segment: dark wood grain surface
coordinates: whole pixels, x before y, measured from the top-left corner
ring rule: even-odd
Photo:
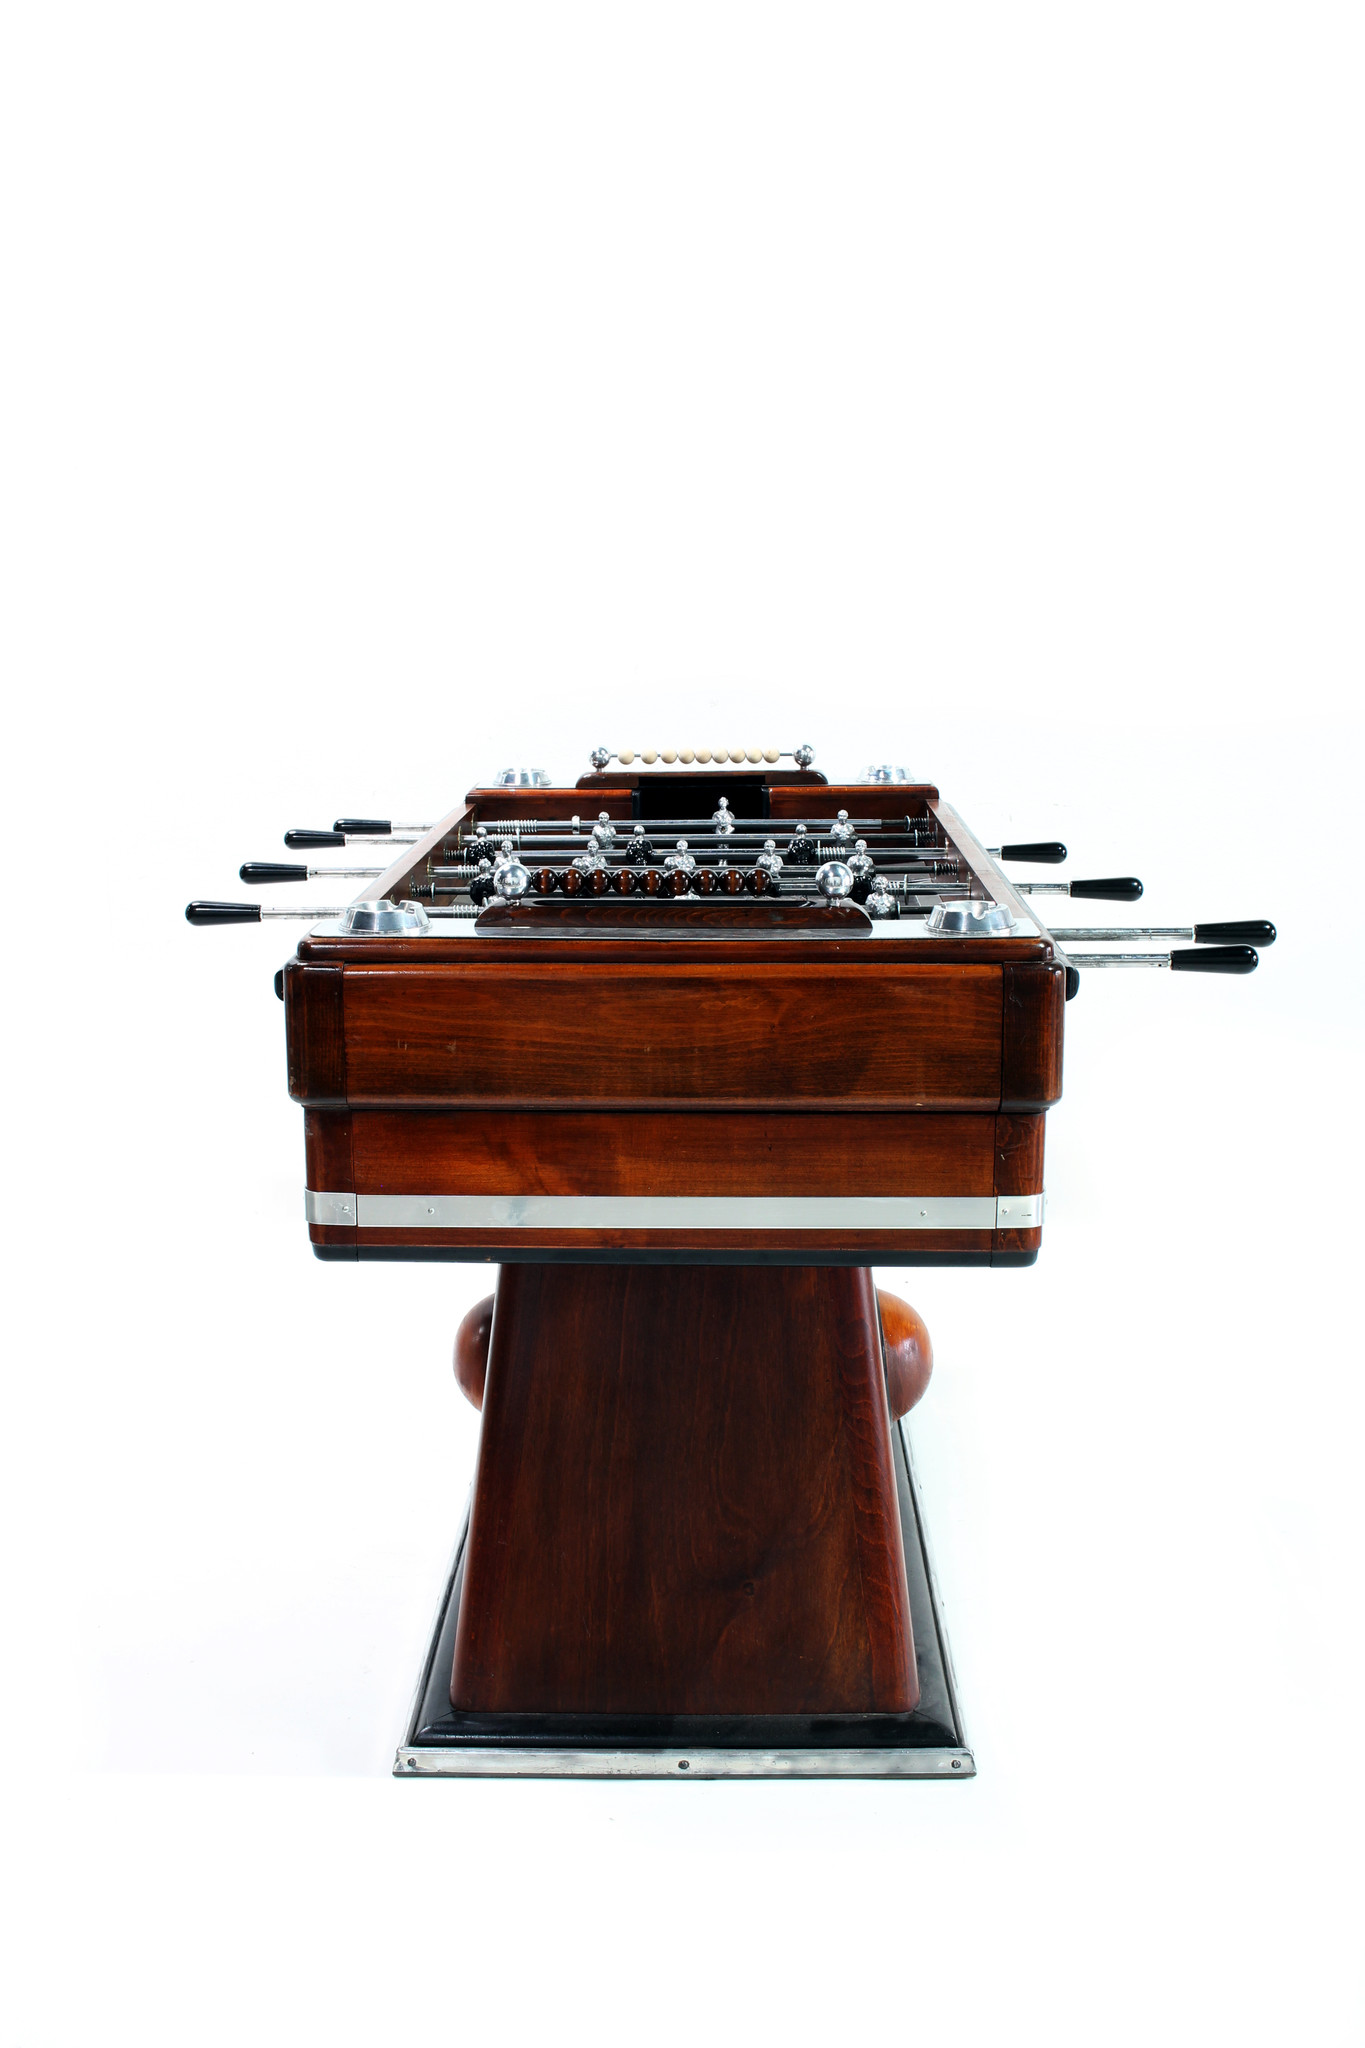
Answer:
[[[284,972],[284,999],[289,1093],[295,1101],[314,1104],[344,1104],[346,1097],[345,1031],[343,1001],[344,970],[335,966],[304,966],[297,960],[287,963]]]
[[[1043,1110],[1060,1099],[1062,1091],[1062,1059],[1065,998],[1065,970],[1060,966],[1007,966],[1003,968],[1003,1035],[1001,1069],[1001,1109],[1007,1111]]]
[[[1027,1190],[997,1189],[994,1156],[1000,1120],[991,1114],[887,1115],[754,1112],[688,1112],[479,1111],[357,1110],[345,1116],[354,1163],[354,1181],[309,1181],[312,1187],[371,1193],[607,1195],[611,1196],[974,1195]]]
[[[764,1714],[909,1711],[918,1695],[875,1294],[866,1270],[525,1267],[505,1267],[499,1276],[451,1691],[454,1707],[499,1712]]]
[[[674,1103],[866,1103],[889,1107],[996,1108],[1000,1100],[1001,981],[998,967],[843,965],[836,976],[812,966],[722,965],[662,958],[651,970],[608,962],[545,969],[517,964],[450,970],[346,970],[346,1077],[350,1102],[427,1101]]]

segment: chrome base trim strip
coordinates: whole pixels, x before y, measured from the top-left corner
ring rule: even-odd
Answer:
[[[395,1230],[544,1229],[815,1231],[984,1231],[1038,1227],[1042,1220],[1043,1196],[901,1197],[628,1197],[612,1196],[351,1194],[305,1191],[306,1217],[313,1224]]]
[[[456,1750],[402,1746],[396,1751],[394,1777],[554,1777],[703,1779],[771,1777],[802,1778],[970,1778],[977,1768],[971,1751],[964,1748],[877,1750],[863,1749],[775,1750],[699,1748],[651,1751],[597,1751],[463,1746]]]

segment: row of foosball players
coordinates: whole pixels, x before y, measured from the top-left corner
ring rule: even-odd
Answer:
[[[648,864],[655,849],[646,841],[633,841],[625,850],[626,865],[612,866],[599,854],[586,854],[565,867],[540,866],[529,869],[505,849],[493,863],[483,858],[467,885],[469,898],[477,907],[495,899],[514,901],[529,895],[603,896],[610,894],[677,898],[685,896],[778,896],[784,890],[783,863],[770,839],[751,868],[732,866],[722,858],[712,866],[702,866],[682,841],[661,867]],[[845,859],[828,860],[815,872],[815,887],[827,898],[847,898],[869,907],[875,914],[894,918],[900,912],[898,903],[859,841]]]

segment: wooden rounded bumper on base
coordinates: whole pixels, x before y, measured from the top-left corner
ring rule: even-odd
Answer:
[[[932,1346],[926,1326],[916,1311],[900,1297],[888,1291],[877,1289],[877,1300],[881,1323],[889,1405],[893,1417],[899,1419],[919,1401],[926,1389],[932,1372]]]
[[[454,1348],[454,1373],[460,1389],[476,1409],[481,1410],[483,1403],[488,1352],[495,1296],[488,1295],[475,1304],[467,1313],[458,1326]]]

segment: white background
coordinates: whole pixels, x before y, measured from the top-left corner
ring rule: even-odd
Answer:
[[[462,2040],[1357,2041],[1361,1793],[1359,1213],[1363,30],[1347,5],[576,6],[20,5],[4,18],[0,85],[6,896],[3,1865],[0,2041],[16,2044]],[[321,1266],[305,1242],[301,1116],[285,1097],[278,929],[189,930],[185,899],[239,894],[236,865],[342,810],[433,816],[510,760],[576,775],[591,746],[809,739],[832,776],[890,757],[933,777],[983,836],[1063,836],[1076,874],[1139,871],[1151,920],[1267,914],[1283,935],[1249,982],[1092,974],[1067,1014],[1066,1098],[1049,1120],[1047,1241],[1033,1271],[904,1275],[938,1352],[915,1435],[979,1779],[962,1785],[393,1783],[386,1775],[471,1469],[478,1423],[452,1385],[449,1342],[486,1271]]]

